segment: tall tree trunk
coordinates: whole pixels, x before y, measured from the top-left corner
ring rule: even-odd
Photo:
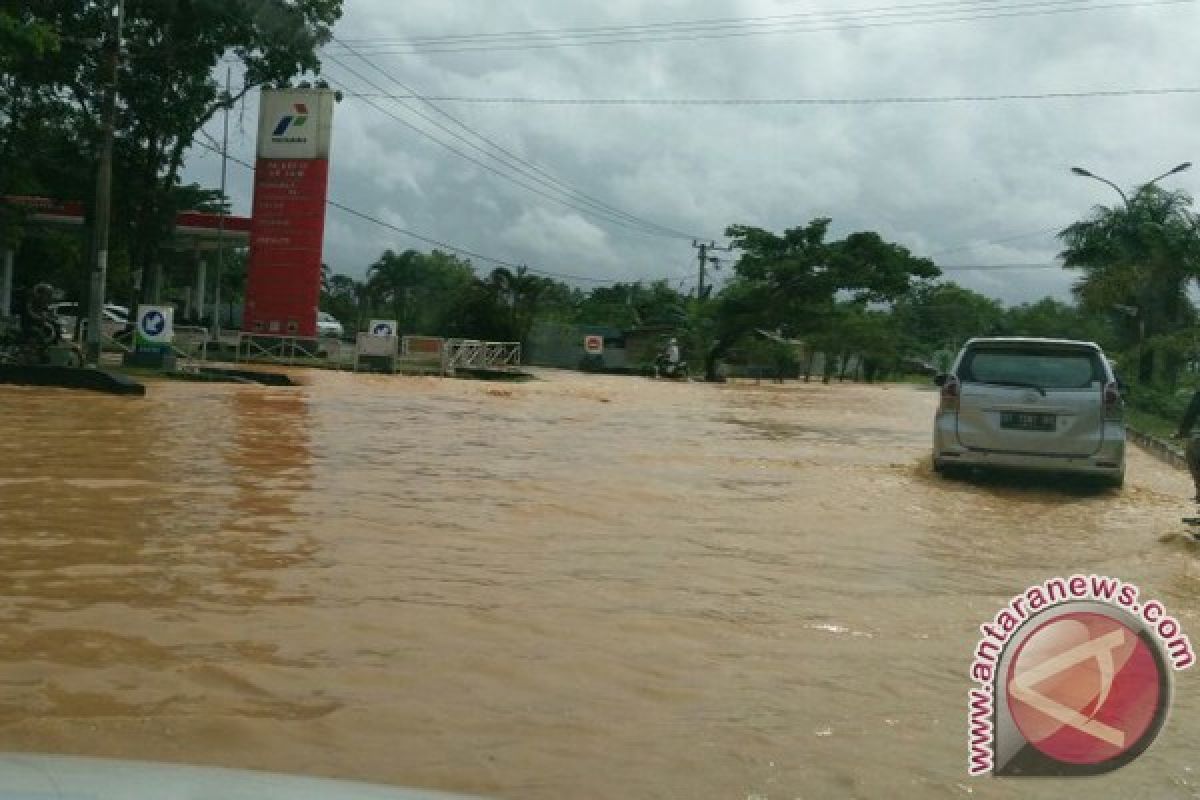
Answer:
[[[709,382],[719,382],[718,366],[720,358],[727,352],[729,345],[718,339],[705,355],[705,380]]]

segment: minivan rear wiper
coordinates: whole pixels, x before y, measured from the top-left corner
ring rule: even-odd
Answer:
[[[1015,381],[976,381],[979,383],[989,385],[1020,387],[1033,389],[1037,391],[1044,397],[1047,395],[1046,391],[1043,387],[1031,383]]]

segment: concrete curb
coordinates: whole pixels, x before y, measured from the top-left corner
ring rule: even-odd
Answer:
[[[1127,437],[1145,451],[1165,463],[1176,468],[1186,470],[1187,464],[1183,451],[1167,441],[1126,425]]]

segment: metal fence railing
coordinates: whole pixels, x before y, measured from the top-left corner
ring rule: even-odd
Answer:
[[[178,359],[186,366],[190,366],[198,362],[206,362],[209,344],[212,339],[210,331],[206,327],[194,326],[175,326],[172,349]]]
[[[310,337],[282,336],[275,334],[260,334],[239,332],[235,356],[236,361],[250,360],[291,365],[312,360],[317,357],[320,351],[320,344],[318,340]]]
[[[477,340],[449,339],[445,341],[442,353],[442,366],[443,374],[453,374],[456,369],[508,369],[519,367],[521,362],[521,345],[517,342],[486,342]]]

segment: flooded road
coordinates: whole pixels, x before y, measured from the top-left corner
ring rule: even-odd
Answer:
[[[1111,776],[1078,784],[966,779],[966,675],[978,630],[1010,596],[1047,577],[1089,570],[1122,577],[1165,601],[1194,639],[1200,639],[1200,551],[1177,536],[1187,477],[1131,449],[1128,486],[1121,492],[998,481],[944,482],[927,467],[934,393],[904,387],[684,385],[548,372],[539,382],[517,385],[308,373],[299,389],[161,383],[142,400],[0,387],[0,748],[246,767],[523,798],[1056,797],[1086,788],[1089,796],[1200,797],[1200,678],[1183,672],[1167,729],[1146,756]]]

